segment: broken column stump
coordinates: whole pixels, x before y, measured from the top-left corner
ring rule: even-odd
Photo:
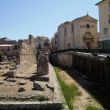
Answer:
[[[49,71],[49,66],[48,53],[47,52],[43,53],[43,52],[39,55],[37,63],[37,69],[36,80],[40,81],[44,80],[42,81],[49,81],[49,75],[48,77]]]

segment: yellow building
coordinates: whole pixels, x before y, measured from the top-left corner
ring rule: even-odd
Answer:
[[[96,4],[99,8],[99,16],[100,30],[99,45],[100,48],[106,49],[110,49],[110,0],[104,0],[100,1],[100,2]]]
[[[55,40],[56,42],[57,40],[56,44],[57,42],[57,49],[59,50],[72,49],[70,48],[74,49],[72,48],[77,49],[84,49],[97,48],[97,32],[98,34],[97,29],[97,20],[93,18],[88,15],[81,17],[74,20],[70,22],[69,21],[62,24],[58,27],[57,37],[56,35]]]

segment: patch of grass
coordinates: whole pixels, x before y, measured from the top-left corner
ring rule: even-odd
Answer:
[[[62,72],[61,71],[61,69],[57,67],[54,67],[56,73]]]
[[[77,86],[73,83],[70,85],[66,84],[63,78],[60,78],[62,77],[58,74],[62,71],[57,67],[55,67],[56,74],[60,84],[62,90],[65,98],[70,110],[73,110],[73,102],[74,98],[76,95],[80,95],[81,93],[79,91]]]
[[[87,110],[103,110],[103,109],[92,106],[89,105],[86,109]]]

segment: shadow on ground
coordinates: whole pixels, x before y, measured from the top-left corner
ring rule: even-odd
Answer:
[[[82,74],[78,72],[73,69],[69,68],[59,67],[60,68],[68,73],[77,83],[81,86],[89,93],[102,105],[105,110],[110,110],[110,90],[106,89],[107,88],[101,87],[101,86],[97,84],[97,85],[90,82],[86,77],[82,76]]]

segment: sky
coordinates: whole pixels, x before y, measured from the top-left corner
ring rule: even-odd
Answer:
[[[10,39],[16,39],[14,40],[20,39],[24,39],[28,38],[28,35],[31,34],[34,36],[38,36],[36,35],[42,36],[46,36],[50,38],[50,39],[55,35],[53,34],[57,31],[57,27],[62,23],[67,21],[71,21],[78,17],[85,16],[87,13],[88,12],[90,16],[94,17],[95,19],[99,20],[99,16],[98,7],[94,5],[100,1],[101,0],[0,0],[0,38],[3,37],[7,37]]]

